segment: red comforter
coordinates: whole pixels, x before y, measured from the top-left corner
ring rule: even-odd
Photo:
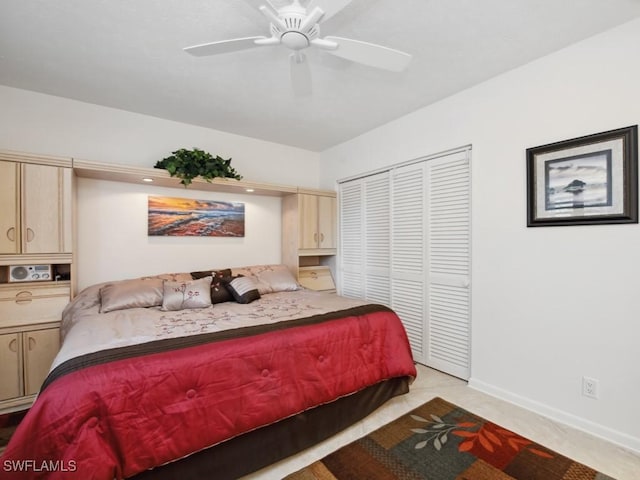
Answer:
[[[95,364],[63,374],[45,388],[15,433],[2,457],[0,478],[34,478],[121,479],[183,457],[241,434],[350,394],[389,378],[417,375],[405,331],[396,314],[384,308],[374,311],[355,308],[345,311],[346,316],[307,323],[286,322],[288,327],[255,335],[226,339]]]

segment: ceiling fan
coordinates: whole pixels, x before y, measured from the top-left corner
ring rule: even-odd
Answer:
[[[300,4],[300,0],[265,0],[269,6],[263,5],[258,8],[270,22],[270,37],[258,36],[239,38],[196,45],[184,48],[186,52],[196,56],[209,56],[254,48],[262,46],[273,46],[282,45],[292,50],[290,58],[292,85],[296,94],[308,94],[311,90],[311,78],[304,50],[308,48],[315,47],[334,55],[351,61],[386,70],[399,72],[407,67],[413,56],[409,54],[383,46],[352,39],[330,36],[321,38],[319,25],[345,8],[353,0],[311,0],[306,7]]]

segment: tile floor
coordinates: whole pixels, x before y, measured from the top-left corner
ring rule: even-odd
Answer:
[[[245,477],[244,480],[277,480],[321,458],[356,439],[365,435],[437,396],[468,410],[562,454],[619,480],[640,480],[640,454],[634,453],[585,433],[472,389],[462,381],[418,364],[418,377],[412,386],[409,394],[393,399],[362,421],[322,443],[287,459]]]

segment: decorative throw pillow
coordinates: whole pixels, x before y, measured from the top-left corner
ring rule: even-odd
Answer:
[[[268,284],[272,292],[291,291],[295,291],[300,288],[295,278],[289,269],[284,265],[271,265],[256,274],[261,283]]]
[[[209,270],[190,272],[191,277],[194,279],[198,279],[203,278],[207,276],[211,276],[215,277],[215,276],[219,275],[223,277],[231,277],[232,275],[231,269],[209,269]]]
[[[207,307],[211,305],[211,293],[210,288],[212,277],[208,276],[200,279],[181,282],[164,281],[163,291],[164,293],[162,305],[162,310],[171,311],[186,309],[203,308]]]
[[[100,313],[106,313],[112,311],[133,308],[157,306],[161,305],[163,300],[163,280],[151,278],[145,279],[136,279],[119,281],[105,285],[100,290],[101,304]]]
[[[221,303],[234,300],[231,294],[226,287],[226,285],[231,279],[231,269],[224,269],[220,270],[211,270],[195,272],[191,272],[192,278],[197,279],[209,276],[213,276],[211,284],[211,303],[214,304]]]
[[[260,280],[256,273],[255,267],[244,267],[240,268],[231,268],[233,277],[238,277],[236,276],[252,278],[255,284],[258,291],[261,295],[274,292],[273,291],[270,285]]]
[[[231,279],[231,270],[229,269],[219,271],[215,272],[211,284],[211,298],[212,304],[227,302],[234,300],[226,285]]]
[[[232,268],[232,274],[235,276],[239,275],[253,278],[261,295],[269,293],[298,290],[300,287],[295,278],[287,266],[282,264],[269,264],[267,265],[256,265],[237,268]]]
[[[243,304],[247,304],[260,298],[260,294],[252,277],[238,277],[232,279],[227,285],[228,290],[229,290],[236,302]]]

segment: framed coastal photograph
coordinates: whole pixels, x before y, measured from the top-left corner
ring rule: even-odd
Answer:
[[[637,125],[527,149],[527,227],[542,226],[629,223],[638,223],[638,146]]]
[[[223,237],[245,237],[245,203],[204,200],[157,196],[148,196],[148,236],[200,236]]]

